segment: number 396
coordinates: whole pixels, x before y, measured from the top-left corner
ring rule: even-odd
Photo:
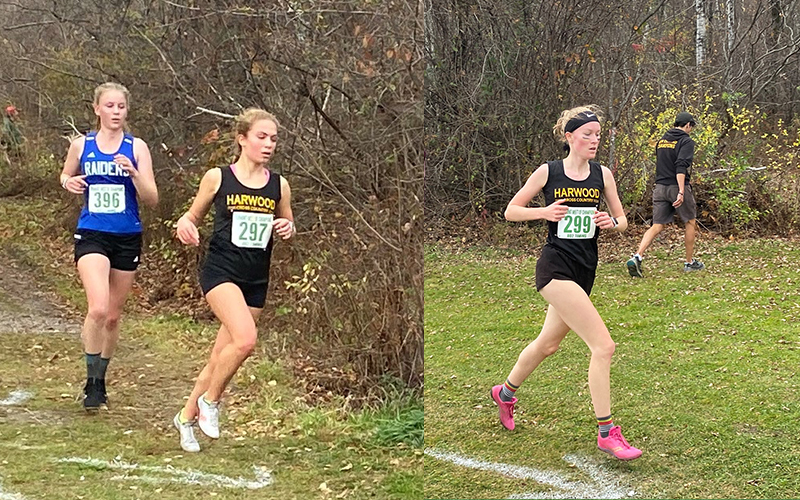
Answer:
[[[95,202],[95,206],[99,207],[108,208],[119,208],[120,204],[119,197],[113,193],[107,192],[99,192],[95,194],[96,198]]]

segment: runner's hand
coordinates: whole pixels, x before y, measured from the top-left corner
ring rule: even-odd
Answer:
[[[182,216],[177,223],[177,231],[176,231],[178,239],[184,244],[198,246],[199,244],[199,232],[196,226],[186,216]]]
[[[568,206],[562,204],[567,200],[563,199],[560,199],[544,208],[544,218],[549,221],[553,222],[557,222],[563,219],[567,213],[568,209]]]
[[[138,171],[136,169],[133,165],[132,161],[127,156],[120,154],[116,154],[113,159],[116,164],[126,172],[127,172],[132,180],[138,175]]]
[[[72,176],[68,178],[63,187],[69,192],[75,194],[83,194],[87,188],[88,184],[85,180],[86,175],[79,175],[75,176]]]
[[[273,223],[273,228],[276,233],[284,240],[288,239],[293,236],[295,231],[294,227],[294,223],[288,219],[284,218],[276,218]]]
[[[675,202],[673,202],[672,206],[676,208],[683,204],[684,199],[684,195],[679,193]]]
[[[611,217],[607,212],[602,212],[598,211],[591,217],[598,228],[603,229],[611,229],[615,227],[615,225]]]

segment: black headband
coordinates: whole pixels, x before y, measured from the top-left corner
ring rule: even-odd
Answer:
[[[596,114],[590,111],[586,111],[579,114],[569,120],[564,128],[564,132],[573,132],[582,126],[587,123],[594,122],[600,122]]]

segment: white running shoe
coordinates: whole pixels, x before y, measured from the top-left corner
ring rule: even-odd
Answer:
[[[204,434],[213,439],[219,438],[219,402],[211,403],[206,402],[203,394],[198,399],[199,414],[198,423],[200,428]]]
[[[180,443],[183,450],[187,452],[199,452],[200,448],[199,444],[194,435],[193,428],[193,422],[181,423],[180,420],[180,410],[173,420],[173,424],[180,434]]]

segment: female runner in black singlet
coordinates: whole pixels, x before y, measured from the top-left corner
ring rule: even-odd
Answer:
[[[200,282],[205,298],[221,324],[210,358],[198,377],[189,399],[172,421],[180,433],[182,449],[191,452],[199,451],[199,445],[194,436],[192,425],[196,420],[201,430],[211,438],[219,438],[219,401],[229,381],[254,348],[257,338],[256,321],[264,306],[267,291],[269,267],[274,235],[286,240],[296,234],[290,202],[290,190],[287,179],[265,168],[276,150],[278,123],[274,116],[260,109],[250,108],[236,118],[235,144],[240,153],[238,160],[230,166],[210,169],[204,176],[191,207],[177,222],[177,236],[183,244],[200,245],[197,226],[214,203],[216,209],[213,232],[206,259],[201,272]]]
[[[513,410],[517,399],[513,395],[522,383],[546,357],[554,353],[568,332],[573,329],[591,350],[588,379],[592,400],[599,427],[598,448],[621,460],[630,460],[640,457],[641,451],[629,445],[612,419],[610,396],[610,367],[615,345],[603,321],[589,297],[594,281],[597,264],[597,241],[599,229],[622,231],[628,226],[611,171],[592,160],[596,155],[600,139],[599,111],[593,106],[583,106],[564,111],[554,128],[555,137],[565,143],[568,154],[566,158],[541,165],[509,203],[504,216],[510,221],[547,220],[549,228],[548,238],[536,266],[536,287],[549,305],[540,335],[523,350],[505,382],[492,388],[491,396],[498,405],[501,423],[509,430],[514,429]],[[544,192],[546,207],[526,207],[539,192]],[[598,210],[601,198],[605,199],[610,213]]]

